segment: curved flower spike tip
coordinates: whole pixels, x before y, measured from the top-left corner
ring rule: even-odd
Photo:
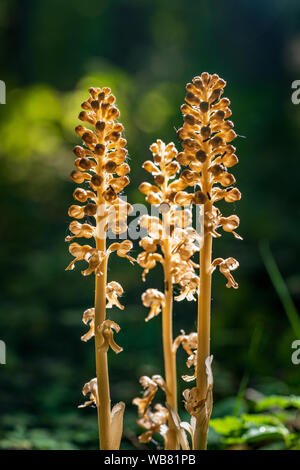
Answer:
[[[85,384],[82,390],[82,394],[85,396],[88,394],[90,399],[83,404],[78,406],[78,408],[88,407],[86,406],[93,405],[98,406],[98,391],[97,378],[94,378]]]
[[[99,329],[99,333],[101,334],[103,338],[103,342],[101,346],[100,345],[99,350],[103,350],[106,352],[108,351],[109,347],[117,354],[124,350],[123,349],[123,348],[117,345],[114,340],[114,332],[115,330],[117,334],[120,330],[120,328],[118,324],[111,320],[105,320],[101,325]]]
[[[142,295],[142,302],[145,307],[150,307],[150,311],[148,315],[145,320],[147,322],[151,319],[159,314],[164,306],[165,306],[165,298],[164,294],[156,289],[148,288]]]
[[[233,186],[236,182],[234,176],[227,170],[238,163],[238,159],[235,153],[236,149],[231,143],[237,136],[233,129],[235,124],[227,118],[231,117],[230,102],[228,98],[221,98],[226,82],[216,74],[212,75],[204,73],[196,77],[186,85],[187,93],[185,99],[186,103],[181,106],[184,122],[182,127],[176,132],[182,144],[183,151],[177,155],[177,161],[182,165],[189,167],[181,173],[180,178],[189,185],[194,187],[194,198],[191,199],[192,203],[204,206],[205,210],[205,222],[213,236],[221,236],[215,231],[217,227],[222,226],[224,230],[232,232],[236,238],[242,238],[233,231],[239,226],[239,220],[237,216],[223,218],[212,204],[222,199],[229,203],[241,200],[241,192]],[[177,194],[178,203],[181,203],[181,194]]]
[[[239,265],[238,261],[231,257],[224,260],[223,258],[216,258],[213,262],[211,266],[212,266],[212,272],[214,271],[217,266],[218,266],[221,273],[226,277],[228,281],[226,285],[227,288],[233,287],[234,289],[238,289],[238,284],[234,279],[231,273],[231,271],[237,269]]]
[[[89,88],[90,97],[82,103],[83,111],[79,113],[79,118],[82,122],[92,126],[93,130],[79,124],[75,130],[82,140],[84,145],[76,145],[73,151],[76,157],[75,164],[76,169],[72,171],[70,177],[77,184],[88,183],[89,189],[77,187],[73,194],[74,199],[82,205],[75,204],[70,207],[68,212],[70,216],[76,219],[89,218],[89,222],[81,223],[77,220],[73,220],[69,227],[72,235],[66,237],[67,242],[79,237],[104,239],[108,228],[116,234],[121,234],[127,230],[127,216],[132,210],[131,205],[120,199],[120,193],[129,183],[128,174],[130,170],[129,166],[125,161],[128,153],[125,148],[127,141],[121,136],[124,129],[122,123],[116,122],[120,114],[118,109],[115,105],[115,98],[108,87],[102,88]],[[93,253],[93,268],[82,272],[85,276],[93,272],[99,274],[94,267],[94,265],[98,266],[95,259],[98,255]],[[80,254],[75,261],[86,258]],[[73,269],[74,265],[72,262],[67,269]],[[91,222],[96,220],[96,226]]]

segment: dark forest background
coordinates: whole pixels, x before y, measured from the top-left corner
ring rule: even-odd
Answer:
[[[97,448],[96,410],[92,409],[77,410],[82,401],[81,386],[95,375],[93,343],[81,343],[80,337],[86,329],[81,320],[82,312],[93,303],[93,278],[82,278],[79,270],[64,272],[71,257],[64,239],[68,231],[67,209],[71,202],[74,185],[69,178],[73,163],[72,147],[80,142],[73,130],[80,107],[89,86],[110,86],[117,98],[126,132],[131,168],[131,183],[127,191],[129,202],[144,202],[137,185],[148,178],[140,164],[150,157],[149,146],[157,138],[176,142],[176,130],[182,122],[180,107],[184,100],[186,83],[204,71],[218,74],[227,81],[226,94],[230,99],[236,131],[240,136],[235,142],[240,163],[233,169],[243,200],[227,208],[227,214],[237,213],[241,220],[240,233],[244,239],[243,243],[226,234],[214,242],[214,255],[239,259],[240,267],[235,276],[240,285],[237,291],[226,289],[223,276],[216,272],[213,281],[212,322],[212,350],[214,357],[214,384],[215,417],[232,414],[237,406],[245,407],[243,396],[300,395],[299,367],[291,363],[291,342],[300,338],[299,319],[288,296],[284,307],[277,292],[289,292],[296,305],[300,298],[299,237],[300,106],[291,103],[292,82],[300,78],[300,3],[296,0],[208,1],[156,0],[43,0],[0,0],[0,77],[7,85],[7,104],[0,106],[0,209],[1,259],[0,338],[7,344],[7,365],[0,365],[0,447],[5,448]],[[109,354],[112,401],[124,400],[127,405],[123,449],[137,446],[136,410],[130,402],[140,393],[139,376],[163,373],[159,316],[145,325],[146,310],[139,299],[146,287],[160,287],[161,273],[159,266],[142,285],[140,268],[112,256],[109,269],[109,280],[117,280],[124,288],[125,311],[114,311],[112,315],[122,328],[117,340],[125,349],[120,355]],[[175,333],[196,329],[195,303],[175,303]],[[187,373],[184,354],[178,353],[180,374]],[[275,262],[284,278],[278,280]],[[180,391],[186,387],[180,380]]]

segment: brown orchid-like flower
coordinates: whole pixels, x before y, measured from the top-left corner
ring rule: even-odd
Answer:
[[[194,367],[194,374],[191,376],[185,375],[181,376],[184,381],[189,382],[195,380],[197,377],[197,355],[198,337],[197,333],[193,332],[188,335],[182,330],[180,335],[174,340],[173,346],[173,350],[175,353],[180,345],[181,345],[188,355],[188,358],[186,362],[187,368]]]
[[[230,257],[226,259],[221,258],[217,258],[213,261],[211,267],[212,265],[211,271],[213,272],[216,268],[218,266],[221,273],[226,277],[228,281],[226,285],[227,288],[233,287],[234,289],[238,289],[238,284],[234,279],[231,273],[231,271],[237,269],[239,265],[238,261],[231,257]]]
[[[131,241],[127,240],[122,241],[124,242],[119,243],[115,243],[111,244],[108,251],[111,252],[116,251],[118,256],[121,257],[126,258],[133,264],[135,261],[135,259],[128,255],[128,252],[132,249],[133,245]]]
[[[216,230],[220,227],[222,227],[224,231],[229,232],[233,234],[235,238],[242,240],[241,236],[235,232],[235,229],[239,227],[240,221],[239,217],[235,215],[232,215],[228,217],[223,217],[220,211],[214,206],[211,213],[206,213],[206,227],[213,237],[221,237],[221,234]]]
[[[144,306],[146,307],[150,307],[150,311],[148,315],[145,320],[147,322],[151,319],[156,316],[161,312],[162,308],[165,304],[165,295],[156,289],[150,289],[152,288],[148,289],[147,290],[147,291],[142,294],[142,301]]]
[[[176,296],[174,300],[179,301],[186,299],[189,301],[197,299],[193,296],[197,293],[199,289],[199,277],[192,271],[186,271],[181,277],[180,275],[179,285],[180,285],[182,289],[180,295]]]
[[[186,351],[189,356],[193,354],[193,351],[198,348],[197,347],[198,337],[196,332],[193,332],[187,335],[184,330],[181,330],[181,334],[176,338],[175,339],[173,345],[173,350],[176,352],[179,346],[181,345],[185,351]]]
[[[82,320],[85,325],[89,325],[89,331],[82,336],[81,339],[81,340],[85,342],[89,340],[90,338],[94,336],[94,326],[95,314],[95,310],[94,308],[90,308],[90,309],[85,310]]]
[[[109,282],[106,287],[106,297],[108,301],[106,308],[112,308],[115,304],[119,309],[124,310],[124,306],[119,303],[118,297],[120,297],[123,293],[124,292],[122,287],[118,282],[115,281]]]
[[[86,406],[93,405],[98,406],[98,391],[97,378],[94,378],[85,384],[82,390],[82,394],[85,396],[88,394],[90,399],[83,404],[78,406],[78,408],[88,407]]]
[[[145,414],[138,418],[137,423],[139,426],[146,430],[146,432],[142,433],[138,438],[141,443],[146,443],[150,442],[154,433],[159,433],[165,440],[168,432],[167,422],[169,417],[169,413],[167,408],[160,404],[156,404],[154,407],[154,411],[148,409]]]
[[[158,388],[161,388],[166,393],[166,385],[164,379],[159,375],[153,375],[151,378],[147,376],[142,376],[140,379],[140,383],[144,389],[143,396],[142,398],[134,398],[132,403],[138,407],[138,415],[143,416],[146,412],[153,400],[157,392]]]
[[[151,406],[153,400],[159,388],[167,393],[166,383],[162,377],[158,375],[155,375],[151,377],[143,376],[140,379],[140,383],[144,389],[143,398],[138,397],[134,399],[132,403],[138,407],[138,417],[137,424],[146,430],[146,432],[140,435],[139,438],[140,442],[146,443],[150,441],[152,438],[153,433],[158,433],[167,439],[168,428],[167,423],[169,414],[167,408],[159,404],[154,405],[154,411],[152,411]]]
[[[123,348],[116,344],[114,340],[114,332],[115,330],[117,334],[120,330],[120,326],[118,324],[111,320],[106,320],[100,325],[99,329],[99,332],[103,339],[103,343],[99,346],[99,350],[107,352],[109,348],[110,347],[117,354],[124,350],[123,349]]]

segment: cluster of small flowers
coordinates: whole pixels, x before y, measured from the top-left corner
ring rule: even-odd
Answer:
[[[181,106],[184,124],[176,133],[183,149],[179,154],[173,143],[165,145],[160,139],[149,148],[153,154],[153,161],[146,161],[142,167],[154,176],[154,185],[144,181],[140,186],[140,191],[145,195],[148,202],[159,207],[162,217],[143,216],[139,224],[148,231],[148,236],[141,240],[140,244],[144,251],[138,257],[139,264],[144,268],[143,280],[150,269],[154,268],[157,262],[165,263],[165,239],[169,239],[171,250],[171,261],[172,283],[181,286],[181,293],[174,300],[194,300],[199,293],[199,278],[195,271],[198,266],[192,259],[203,241],[191,225],[192,219],[191,204],[201,205],[202,210],[205,236],[220,237],[219,228],[232,233],[237,240],[242,238],[236,233],[240,220],[235,214],[225,218],[214,204],[222,199],[231,204],[241,198],[241,192],[234,186],[236,178],[227,170],[239,162],[234,147],[231,143],[237,136],[233,129],[233,123],[228,119],[231,115],[229,98],[221,98],[226,82],[216,74],[203,73],[187,84],[186,103]],[[141,383],[145,390],[143,399],[137,398],[133,402],[138,406],[139,424],[148,431],[140,436],[141,441],[148,442],[154,432],[159,432],[166,440],[167,432],[167,421],[171,419],[176,429],[182,448],[187,448],[186,431],[190,433],[193,441],[195,428],[195,416],[203,412],[206,417],[210,416],[212,408],[212,376],[211,369],[212,355],[206,358],[207,387],[206,396],[201,396],[199,389],[195,387],[184,391],[185,407],[191,415],[191,423],[181,423],[178,414],[168,407],[157,404],[152,412],[150,406],[158,387],[153,377],[141,377]],[[186,335],[183,331],[173,342],[173,350],[175,354],[180,344],[188,354],[187,367],[194,367],[194,375],[182,377],[187,382],[197,379],[197,332]],[[157,289],[147,289],[142,298],[144,306],[151,308],[146,321],[159,314],[165,307],[165,295]],[[211,263],[211,273],[218,267],[227,280],[227,287],[239,287],[231,274],[239,265],[238,261],[230,257],[225,259],[217,258]],[[160,386],[166,393],[166,386],[160,377]],[[159,246],[162,253],[156,252]],[[187,168],[181,170],[182,165]]]
[[[172,284],[178,284],[182,292],[174,299],[178,301],[185,299],[194,300],[198,289],[199,279],[195,272],[197,265],[191,258],[199,249],[200,235],[191,227],[192,219],[192,212],[190,207],[178,207],[177,195],[188,185],[180,176],[175,178],[181,167],[176,160],[178,153],[173,142],[166,145],[160,140],[150,146],[154,161],[146,161],[143,165],[144,169],[154,176],[154,185],[144,181],[139,188],[142,193],[146,195],[147,202],[154,205],[158,205],[161,218],[146,215],[142,216],[139,222],[141,227],[147,230],[148,235],[139,242],[143,250],[139,255],[137,261],[143,269],[143,281],[148,272],[155,267],[157,262],[164,265],[166,256],[166,240],[168,243],[168,249],[170,253],[170,268],[172,279]],[[142,295],[143,306],[150,307],[150,312],[146,320],[147,321],[160,313],[165,303],[164,294],[158,290],[150,288]]]
[[[127,216],[132,210],[131,205],[123,201],[120,196],[121,191],[130,183],[127,174],[131,171],[126,161],[127,152],[125,148],[127,141],[122,137],[123,125],[116,121],[120,115],[110,88],[89,88],[89,98],[81,104],[83,109],[78,116],[80,120],[87,123],[93,130],[79,124],[74,130],[83,140],[83,145],[76,145],[73,151],[76,157],[75,163],[76,169],[72,171],[70,177],[76,184],[85,184],[87,187],[76,187],[72,197],[82,205],[71,205],[68,212],[70,217],[76,219],[70,223],[69,228],[72,235],[66,236],[66,241],[71,242],[69,249],[74,258],[66,269],[70,270],[74,269],[76,261],[85,260],[89,266],[81,272],[85,276],[93,273],[99,277],[102,273],[103,262],[107,260],[110,254],[115,251],[118,256],[128,258],[131,262],[135,261],[128,253],[132,247],[132,242],[128,240],[117,243],[112,243],[107,249],[99,250],[97,246],[97,240],[106,238],[106,234],[109,228],[117,235],[124,233],[127,229]],[[123,350],[115,342],[113,338],[113,331],[119,332],[120,326],[110,320],[106,320],[98,327],[103,339],[102,348],[107,351],[109,346],[117,353]],[[118,299],[123,293],[123,288],[118,282],[112,281],[106,285],[107,308],[117,307],[123,309]],[[80,338],[86,342],[95,335],[95,308],[88,308],[83,315],[83,323],[89,325],[89,331]],[[97,379],[93,379],[83,387],[83,395],[90,394],[90,400],[85,405],[93,403],[97,405]],[[83,237],[88,239],[95,238],[96,246],[82,245],[72,240]],[[78,219],[86,219],[81,224]],[[96,222],[95,226],[92,221]]]

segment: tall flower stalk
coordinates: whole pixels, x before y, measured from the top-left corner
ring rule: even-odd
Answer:
[[[212,273],[217,266],[227,279],[227,287],[238,287],[231,273],[239,264],[235,259],[230,257],[226,259],[218,258],[212,261],[212,238],[222,236],[216,231],[219,227],[228,232],[232,232],[235,237],[241,239],[235,230],[239,225],[239,218],[235,215],[223,217],[220,211],[214,204],[223,199],[229,203],[237,201],[242,197],[238,189],[233,187],[236,178],[227,170],[239,162],[235,154],[236,149],[229,143],[236,138],[233,122],[227,119],[231,116],[230,101],[226,98],[221,98],[226,82],[215,74],[202,73],[200,77],[195,77],[192,82],[187,84],[186,104],[182,105],[181,109],[184,117],[184,124],[178,131],[178,136],[182,141],[183,151],[179,156],[179,160],[182,164],[190,166],[185,175],[195,182],[194,196],[196,201],[201,204],[203,223],[203,242],[200,253],[198,316],[197,327],[197,349],[195,353],[196,379],[196,387],[184,392],[186,409],[194,416],[193,424],[194,428],[194,448],[199,450],[206,449],[208,427],[212,409],[212,380],[210,348],[211,281]]]
[[[123,425],[124,403],[120,402],[111,409],[111,405],[107,353],[110,347],[116,354],[123,350],[114,342],[114,332],[119,332],[119,325],[107,317],[107,309],[115,306],[123,310],[118,298],[123,292],[121,285],[115,281],[107,283],[107,267],[110,254],[115,251],[118,256],[128,258],[131,262],[135,261],[128,254],[133,244],[128,240],[112,243],[107,247],[107,232],[109,228],[116,236],[127,231],[127,214],[132,210],[131,206],[120,198],[120,193],[129,183],[128,173],[130,169],[125,161],[127,153],[126,140],[122,138],[123,126],[117,121],[120,113],[115,104],[115,99],[109,88],[90,88],[88,99],[81,104],[83,109],[78,118],[89,125],[91,129],[79,124],[75,130],[83,142],[83,146],[77,145],[74,149],[76,170],[72,171],[71,178],[75,183],[84,184],[85,188],[77,187],[73,193],[74,199],[84,205],[72,205],[69,209],[69,216],[76,219],[69,224],[71,235],[65,239],[70,242],[69,251],[75,258],[66,269],[74,269],[75,262],[83,260],[88,263],[88,267],[82,271],[83,276],[95,274],[95,299],[94,306],[83,313],[83,322],[89,326],[89,331],[81,338],[84,342],[95,336],[96,377],[83,386],[83,394],[90,397],[81,407],[93,404],[97,405],[100,445],[101,449],[114,450],[119,449]],[[77,244],[74,239],[82,237],[95,240],[94,246]],[[77,219],[86,219],[81,224]]]
[[[153,154],[153,162],[149,160],[143,164],[143,168],[154,176],[154,185],[144,181],[140,186],[140,191],[146,195],[147,202],[158,209],[157,216],[142,216],[140,220],[141,227],[147,231],[147,236],[142,239],[140,244],[144,251],[138,255],[138,263],[144,268],[143,280],[150,269],[154,268],[157,262],[162,264],[164,276],[164,292],[151,288],[146,290],[142,297],[143,305],[150,308],[150,312],[146,320],[147,321],[162,312],[162,335],[165,377],[165,382],[160,376],[146,377],[141,377],[141,384],[145,389],[144,398],[136,398],[134,402],[138,407],[139,418],[138,423],[148,431],[140,436],[141,442],[147,442],[151,439],[154,432],[158,432],[164,437],[165,449],[178,449],[179,442],[177,429],[171,415],[173,413],[177,414],[177,394],[176,349],[173,338],[173,285],[178,283],[182,292],[174,299],[180,301],[185,298],[192,300],[197,289],[198,283],[198,278],[194,271],[196,264],[190,259],[199,247],[194,243],[198,237],[196,231],[189,227],[192,219],[192,212],[187,208],[179,208],[176,201],[177,194],[189,185],[183,178],[174,179],[181,168],[176,159],[178,153],[173,143],[165,145],[160,139],[149,148]],[[150,406],[159,386],[166,394],[166,408],[161,405],[156,405],[153,413]]]

